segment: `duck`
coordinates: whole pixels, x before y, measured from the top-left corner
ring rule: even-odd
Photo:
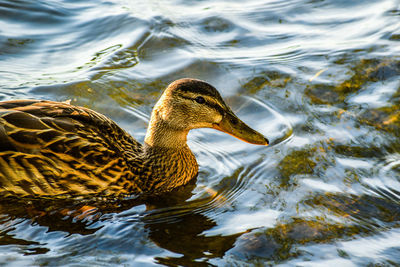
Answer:
[[[268,139],[239,119],[223,100],[217,89],[205,81],[189,78],[184,78],[175,81],[168,85],[153,108],[143,144],[140,143],[108,117],[88,108],[73,105],[67,102],[58,102],[46,100],[12,100],[0,102],[0,196],[31,197],[84,196],[96,195],[109,196],[121,196],[147,194],[159,194],[187,184],[197,176],[199,167],[195,157],[187,144],[187,137],[190,130],[200,128],[212,128],[228,134],[248,143],[265,146],[269,144]]]

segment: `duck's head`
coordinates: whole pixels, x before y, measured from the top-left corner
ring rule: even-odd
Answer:
[[[152,113],[151,119],[145,140],[147,144],[152,146],[177,147],[186,143],[186,138],[187,134],[191,129],[200,128],[213,128],[231,135],[239,139],[252,144],[264,145],[268,145],[269,141],[261,134],[251,128],[239,119],[225,103],[216,89],[209,84],[201,80],[185,78],[177,80],[172,83],[168,86],[155,106]]]

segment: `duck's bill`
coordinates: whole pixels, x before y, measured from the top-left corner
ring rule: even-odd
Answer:
[[[248,126],[243,122],[235,115],[231,112],[226,113],[220,123],[217,124],[213,124],[213,128],[218,130],[229,134],[241,140],[252,144],[263,145],[268,145],[269,143],[268,139],[258,132]]]

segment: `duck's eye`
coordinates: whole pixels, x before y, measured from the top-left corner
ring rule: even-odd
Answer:
[[[205,103],[205,99],[201,96],[199,96],[195,98],[195,101],[200,104],[201,104]]]

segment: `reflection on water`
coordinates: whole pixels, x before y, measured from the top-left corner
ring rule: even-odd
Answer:
[[[212,130],[203,129],[190,132],[189,144],[198,159],[200,172],[196,182],[162,197],[119,201],[109,200],[0,200],[0,265],[26,266],[37,265],[61,266],[138,265],[165,265],[172,266],[270,264],[299,265],[399,265],[399,237],[400,107],[400,6],[397,0],[369,1],[144,1],[6,1],[0,1],[0,100],[27,98],[62,100],[72,99],[72,103],[89,107],[110,117],[139,140],[143,141],[151,108],[167,84],[176,78],[189,77],[203,79],[216,86],[239,117],[269,138],[273,144],[266,148],[247,144]]]

